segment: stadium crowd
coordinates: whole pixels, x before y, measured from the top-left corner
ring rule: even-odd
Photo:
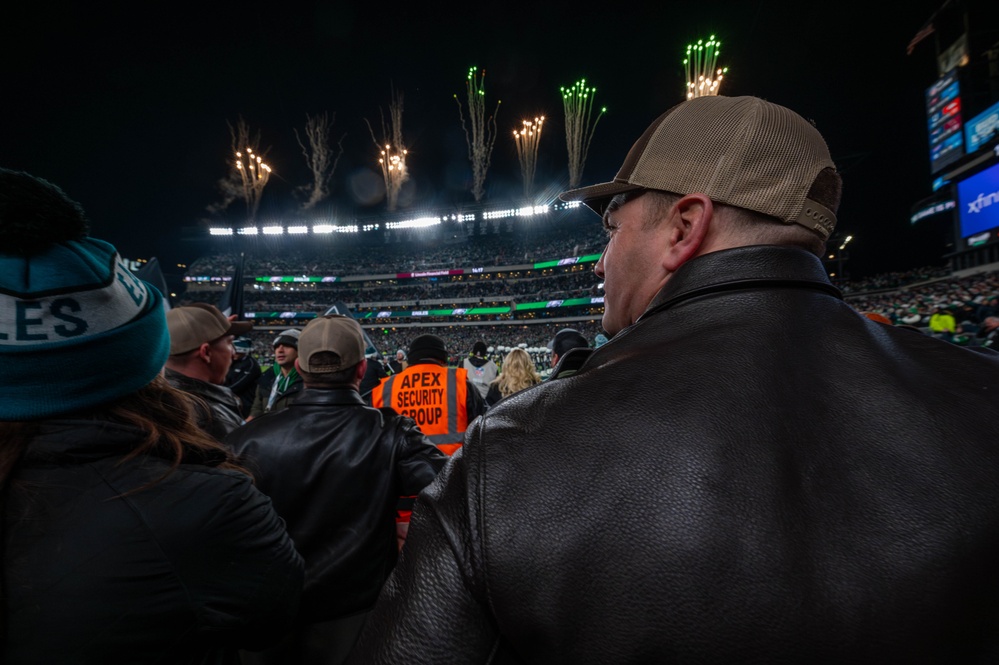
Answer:
[[[464,239],[459,243],[420,243],[418,252],[411,244],[339,245],[327,250],[318,249],[290,251],[285,249],[271,254],[247,253],[245,269],[247,275],[311,275],[334,276],[390,274],[440,269],[467,268],[487,266],[524,265],[536,262],[581,256],[601,252],[605,237],[598,224],[590,224],[584,227],[536,229],[533,233],[514,234],[493,234]],[[189,264],[188,273],[192,275],[228,276],[233,274],[239,255],[230,253],[205,255]]]
[[[836,289],[820,256],[835,226],[842,182],[817,126],[792,111],[757,97],[704,96],[685,101],[658,118],[633,146],[615,180],[562,193],[601,214],[607,234],[581,244],[566,228],[528,241],[542,252],[602,252],[592,269],[573,266],[487,280],[350,287],[358,313],[388,301],[414,306],[446,290],[441,302],[502,297],[512,305],[496,322],[400,313],[376,319],[323,313],[318,289],[276,304],[316,315],[257,325],[227,308],[244,289],[194,288],[175,304],[128,268],[112,244],[91,237],[83,209],[56,186],[25,173],[0,169],[0,312],[0,349],[5,361],[0,390],[0,661],[14,663],[357,665],[372,663],[919,662],[993,662],[999,646],[995,631],[999,430],[992,415],[999,386],[999,355],[987,348],[999,342],[999,271],[953,274],[933,268],[882,276]],[[532,248],[505,239],[429,252],[346,250],[328,264],[317,254],[253,259],[252,272],[380,271],[534,260]],[[557,295],[594,291],[602,281],[602,300],[564,309]],[[216,256],[194,269],[224,269],[232,257]],[[518,311],[519,298],[549,300]]]
[[[338,300],[354,307],[370,308],[401,303],[455,305],[459,303],[580,297],[598,295],[596,288],[599,281],[589,269],[578,269],[574,271],[555,274],[534,275],[517,278],[470,279],[422,278],[419,283],[380,284],[368,287],[365,283],[347,283],[324,285],[317,287],[294,285],[289,289],[275,290],[266,288],[246,292],[247,304],[255,309],[247,311],[265,311],[281,309],[301,310],[328,306]],[[198,291],[190,291],[186,299],[197,298]]]
[[[569,327],[579,330],[594,346],[599,335],[603,334],[599,317],[588,320],[578,320],[517,325],[486,324],[480,325],[425,325],[409,327],[375,327],[366,329],[368,336],[381,358],[386,361],[395,356],[397,351],[407,349],[415,338],[424,334],[434,334],[444,339],[449,353],[448,365],[457,366],[477,342],[482,341],[489,347],[487,357],[499,363],[506,352],[513,348],[527,349],[539,372],[548,366],[550,355],[549,346],[556,333],[561,329]],[[273,341],[280,328],[267,329],[257,328],[246,335],[253,340],[253,354],[263,366],[273,363]]]
[[[956,326],[952,335],[938,335],[956,344],[973,346],[985,344],[983,325],[986,318],[999,315],[999,271],[989,271],[966,276],[952,276],[943,268],[927,266],[907,271],[875,276],[861,281],[840,283],[847,303],[860,312],[870,312],[882,315],[894,324],[914,327],[927,334],[934,334],[929,325],[934,312],[944,310],[952,313]],[[602,331],[598,315],[553,322],[525,322],[521,324],[500,324],[484,322],[477,325],[464,325],[438,317],[425,324],[404,326],[365,326],[379,353],[388,359],[399,349],[405,349],[414,337],[428,331],[444,338],[451,352],[450,362],[457,365],[476,341],[483,340],[491,349],[489,357],[498,362],[502,360],[504,351],[520,346],[541,351],[529,351],[540,372],[548,366],[547,346],[560,328],[570,326],[579,330],[592,342]],[[269,363],[272,355],[269,342],[279,328],[259,327],[248,335],[254,342],[254,353],[262,363]],[[283,304],[288,310],[319,313],[329,306],[315,301],[293,305]],[[541,293],[538,297],[545,298],[553,294]],[[584,273],[579,278],[593,280]],[[590,296],[592,290],[579,291]],[[399,304],[415,306],[416,302]]]
[[[246,290],[247,311],[323,312],[337,301],[346,303],[356,313],[374,312],[384,308],[448,308],[467,307],[471,304],[492,305],[523,302],[600,296],[599,280],[588,264],[525,272],[514,277],[479,278],[475,276],[427,277],[401,281],[373,279],[369,281],[325,284],[315,288],[298,285],[280,290]],[[946,266],[926,266],[836,283],[848,303],[858,311],[878,313],[895,324],[911,326],[958,344],[974,346],[982,343],[984,319],[991,315],[989,303],[999,296],[999,277],[995,271],[954,277]],[[489,356],[501,362],[504,349],[522,347],[544,349],[561,324],[554,322],[497,325],[484,318],[479,325],[460,325],[447,317],[425,317],[417,328],[401,325],[414,322],[406,317],[381,319],[382,326],[370,328],[379,352],[387,357],[410,342],[423,329],[446,338],[454,362],[477,340],[484,340],[494,349]],[[583,306],[572,311],[556,310],[531,311],[530,320],[572,317],[572,325],[579,327],[591,340],[600,332],[599,313]],[[353,264],[353,273],[373,276],[382,267],[394,273],[418,260],[397,249],[401,264],[367,263]],[[930,318],[939,310],[953,313],[956,328],[947,335],[930,329]],[[221,295],[221,287],[217,283],[209,289],[191,290],[181,304],[197,300],[216,301]],[[255,352],[267,363],[270,350],[265,340],[273,334],[265,329],[254,332]],[[200,264],[192,264],[192,274],[208,265],[231,266],[232,255],[213,255]],[[554,252],[580,249],[568,239],[546,245]],[[431,264],[446,261],[450,251],[427,250]],[[305,264],[285,264],[292,274],[309,274]],[[548,365],[543,352],[531,354],[540,371]],[[586,251],[600,251],[599,245],[587,245]]]

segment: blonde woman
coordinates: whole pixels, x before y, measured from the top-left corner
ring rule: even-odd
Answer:
[[[491,382],[489,391],[486,398],[487,405],[492,406],[503,398],[537,384],[541,383],[541,378],[527,352],[520,348],[515,348],[507,354],[502,363],[500,374]]]

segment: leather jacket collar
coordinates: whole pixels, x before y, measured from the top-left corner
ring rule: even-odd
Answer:
[[[350,405],[369,406],[354,388],[306,388],[300,392],[299,396],[288,406],[310,406],[333,405]]]
[[[231,408],[235,408],[238,414],[238,399],[232,391],[227,387],[213,384],[187,376],[169,368],[165,368],[165,376],[174,387],[212,402],[219,403]]]
[[[640,322],[652,314],[669,308],[681,302],[704,295],[751,287],[789,287],[821,290],[842,300],[841,291],[830,283],[820,259],[807,251],[792,247],[772,246],[747,246],[712,252],[690,260],[676,271],[639,319]]]

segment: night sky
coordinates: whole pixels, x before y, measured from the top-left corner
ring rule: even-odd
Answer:
[[[825,136],[846,184],[838,231],[853,234],[851,271],[854,276],[940,263],[950,237],[949,219],[940,217],[909,225],[910,207],[931,194],[924,93],[936,76],[932,38],[907,57],[906,45],[942,1],[827,3],[749,0],[742,2],[597,3],[545,3],[520,10],[511,3],[410,3],[404,10],[381,2],[248,2],[186,9],[178,3],[132,3],[129,10],[110,14],[84,2],[57,8],[40,2],[7,9],[0,30],[6,53],[0,110],[0,166],[25,170],[58,184],[90,214],[93,235],[112,241],[127,258],[158,256],[163,263],[190,262],[210,247],[179,242],[181,229],[210,218],[205,208],[220,199],[215,183],[225,175],[229,144],[227,124],[242,116],[260,135],[275,174],[264,193],[262,217],[289,219],[298,212],[292,190],[309,179],[292,128],[302,128],[307,113],[335,112],[334,135],[345,135],[330,199],[320,210],[333,215],[371,215],[384,209],[384,204],[365,205],[352,194],[351,180],[378,167],[366,119],[379,126],[379,110],[388,108],[392,86],[404,95],[404,130],[413,180],[410,209],[472,201],[464,190],[469,166],[454,93],[463,98],[468,67],[484,67],[488,109],[499,99],[499,133],[486,185],[489,198],[504,199],[521,188],[512,131],[524,117],[547,116],[539,153],[538,188],[557,192],[568,182],[560,86],[586,78],[608,110],[596,128],[582,182],[586,185],[612,178],[628,149],[654,118],[684,97],[683,51],[686,43],[715,34],[723,43],[719,64],[730,68],[721,93],[756,95],[792,108],[813,121]]]

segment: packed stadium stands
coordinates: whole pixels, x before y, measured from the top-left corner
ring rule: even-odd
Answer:
[[[266,359],[274,335],[284,328],[299,327],[336,304],[344,305],[360,320],[378,351],[387,356],[407,347],[412,338],[427,331],[444,337],[456,361],[467,354],[476,340],[484,340],[497,360],[511,347],[527,348],[541,368],[547,365],[547,345],[559,328],[574,327],[591,340],[602,331],[603,291],[593,268],[606,240],[598,223],[583,227],[558,227],[526,236],[510,233],[471,238],[457,243],[405,243],[293,249],[245,252],[242,280],[245,316],[255,321],[256,352]],[[952,310],[961,329],[948,338],[954,343],[974,345],[989,301],[999,295],[999,274],[987,266],[972,274],[955,275],[945,266],[928,266],[904,272],[887,273],[856,281],[838,283],[847,300],[858,311],[881,313],[894,323],[928,331],[929,318],[936,308]],[[222,251],[205,255],[189,266],[181,302],[219,302],[240,261],[239,253]]]

